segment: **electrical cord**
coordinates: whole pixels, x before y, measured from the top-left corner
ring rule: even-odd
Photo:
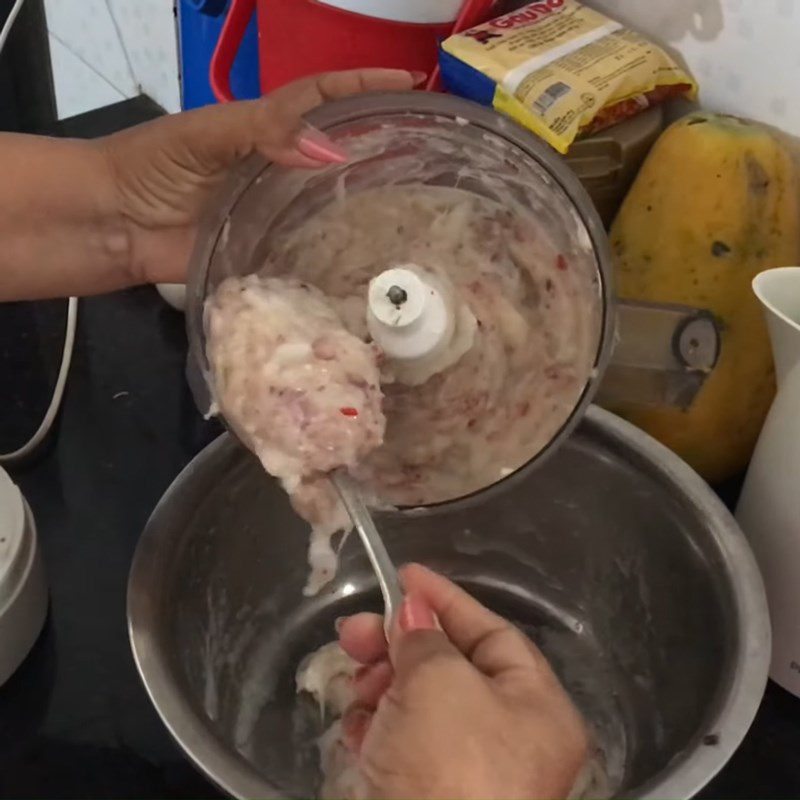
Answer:
[[[15,21],[22,7],[24,0],[16,0],[0,32],[0,53],[2,52]]]
[[[74,297],[69,297],[68,304],[65,339],[61,363],[50,403],[40,425],[34,434],[23,446],[12,452],[0,454],[0,464],[9,464],[13,462],[23,460],[36,450],[46,437],[53,425],[60,408],[71,363],[76,329],[78,299]]]
[[[64,344],[61,362],[51,400],[40,425],[31,438],[19,448],[10,453],[0,453],[0,464],[9,464],[25,459],[39,447],[53,426],[62,402],[73,353],[77,321],[78,297],[70,297],[68,301]],[[15,21],[25,0],[16,0],[0,32],[0,55],[5,46]]]

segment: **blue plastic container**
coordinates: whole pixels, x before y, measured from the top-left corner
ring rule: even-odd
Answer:
[[[209,81],[209,65],[227,12],[228,0],[178,0],[177,8],[178,12],[179,47],[181,67],[181,102],[184,111],[216,102]],[[260,96],[258,53],[258,34],[255,14],[244,37],[231,73],[231,86],[236,99],[253,99]]]

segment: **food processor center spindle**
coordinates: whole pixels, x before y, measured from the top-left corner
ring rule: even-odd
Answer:
[[[387,358],[397,366],[399,380],[410,385],[418,384],[455,363],[472,346],[477,325],[474,315],[458,296],[450,282],[415,264],[405,264],[383,271],[369,283],[367,321],[370,334]]]

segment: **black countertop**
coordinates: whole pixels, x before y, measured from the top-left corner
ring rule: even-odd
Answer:
[[[215,424],[203,421],[195,410],[183,377],[186,344],[182,316],[161,301],[154,289],[147,288],[81,301],[73,364],[60,421],[48,445],[33,464],[11,471],[34,510],[49,579],[51,606],[48,624],[31,654],[11,680],[0,689],[0,798],[207,798],[220,796],[186,761],[161,724],[138,679],[127,639],[125,604],[127,574],[137,539],[157,500],[183,466],[219,432]],[[0,305],[0,452],[16,447],[35,429],[46,405],[59,361],[65,312],[64,302]],[[754,724],[744,743],[721,774],[700,796],[706,798],[800,798],[800,701],[771,683]]]
[[[149,703],[134,667],[127,638],[125,603],[127,573],[138,537],[159,496],[189,459],[219,433],[214,425],[203,421],[194,408],[182,374],[186,349],[182,315],[170,309],[151,288],[81,301],[73,363],[59,425],[41,458],[29,466],[11,471],[34,511],[49,581],[52,608],[43,634],[24,665],[0,691],[0,797],[214,797],[218,795],[181,756]],[[0,446],[5,451],[18,444],[37,426],[60,356],[65,303],[0,306],[0,380],[2,404]]]

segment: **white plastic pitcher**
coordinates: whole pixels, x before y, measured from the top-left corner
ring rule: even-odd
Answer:
[[[748,472],[736,515],[751,544],[765,581],[772,625],[772,657],[770,677],[793,694],[800,696],[800,267],[786,267],[767,271],[757,276],[753,283],[754,292],[764,307],[772,344],[775,363],[778,393],[764,425]],[[748,391],[743,385],[739,391]]]

